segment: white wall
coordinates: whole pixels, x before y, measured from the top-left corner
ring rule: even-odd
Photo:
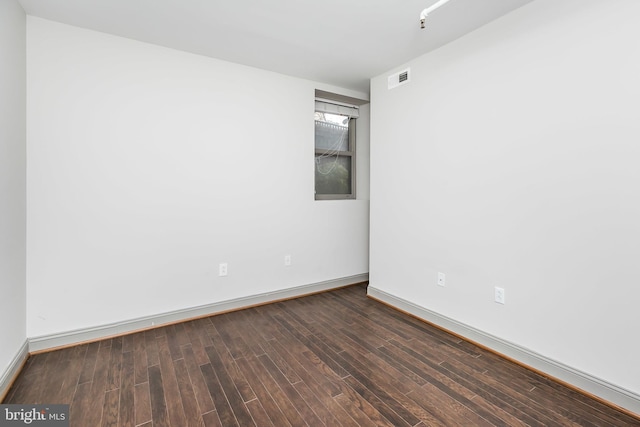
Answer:
[[[26,284],[25,280],[26,264],[26,136],[26,56],[26,16],[20,5],[14,0],[0,1],[0,378],[4,374],[26,339]]]
[[[371,286],[636,393],[640,395],[640,343],[637,330],[640,320],[640,89],[640,2],[633,0],[600,1],[592,0],[538,0],[440,49],[371,80]],[[412,70],[411,83],[387,91],[387,75],[408,65]],[[506,306],[494,303],[494,285],[506,290]],[[436,286],[437,272],[446,272],[446,288]]]
[[[360,116],[356,122],[356,138],[357,142],[356,147],[356,195],[357,199],[369,201],[370,197],[370,104],[360,105],[359,111]]]
[[[28,274],[28,335],[32,337],[74,330],[355,275],[368,272],[368,200],[314,202],[314,89],[334,91],[338,89],[307,81],[39,19],[28,16],[27,76],[28,124]],[[228,262],[229,277],[218,277],[218,262]],[[292,254],[293,266],[284,268],[284,254]],[[367,96],[343,91],[345,96]]]

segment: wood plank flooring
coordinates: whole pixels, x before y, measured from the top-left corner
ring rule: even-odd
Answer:
[[[357,286],[183,323],[31,356],[3,403],[70,403],[71,427],[111,426],[276,426],[575,426],[640,426],[640,421],[589,398],[366,297],[366,285]]]

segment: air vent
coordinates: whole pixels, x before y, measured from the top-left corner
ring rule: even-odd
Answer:
[[[393,74],[388,77],[388,89],[392,89],[404,84],[408,83],[410,80],[410,68],[406,69]]]

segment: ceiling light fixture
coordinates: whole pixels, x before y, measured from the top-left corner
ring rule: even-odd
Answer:
[[[420,16],[420,25],[423,30],[425,27],[425,21],[427,16],[432,12],[445,4],[451,0],[440,0],[436,2],[436,3],[429,7],[424,9],[421,13]]]

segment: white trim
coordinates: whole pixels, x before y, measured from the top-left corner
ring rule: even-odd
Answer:
[[[369,276],[367,272],[363,274],[311,284],[224,301],[127,320],[119,322],[29,338],[29,351],[34,352],[83,342],[96,340],[112,336],[125,334],[162,325],[225,312],[302,296],[367,281]]]
[[[18,374],[24,362],[27,358],[29,354],[29,343],[26,339],[9,364],[7,368],[0,377],[0,403],[4,397],[5,397],[13,381]]]
[[[536,370],[543,372],[557,379],[565,382],[582,390],[635,413],[640,415],[640,395],[599,378],[544,356],[524,347],[502,339],[440,314],[375,288],[370,285],[367,292],[368,296],[459,335],[471,341],[487,347],[496,352],[513,359]]]

